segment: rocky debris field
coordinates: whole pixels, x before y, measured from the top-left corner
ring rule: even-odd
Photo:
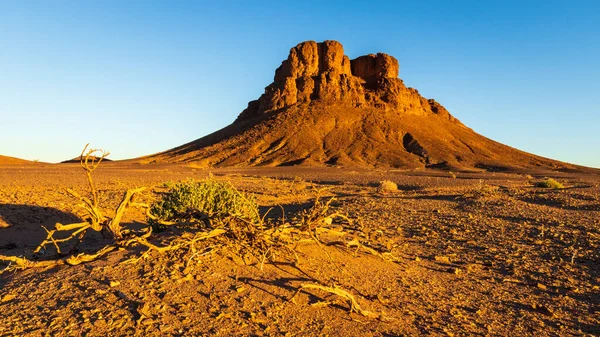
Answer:
[[[239,250],[207,241],[188,248],[161,253],[138,246],[113,251],[94,261],[80,265],[16,270],[9,264],[0,261],[0,336],[110,336],[114,335],[177,336],[223,335],[283,336],[308,335],[316,336],[509,335],[553,336],[558,335],[599,335],[600,327],[600,178],[593,175],[554,173],[470,173],[429,170],[406,171],[323,168],[265,168],[205,170],[173,165],[127,165],[110,163],[95,172],[101,206],[109,212],[117,206],[125,189],[147,186],[140,199],[152,203],[164,182],[207,178],[229,181],[238,189],[255,196],[262,210],[275,223],[296,217],[315,203],[315,190],[323,190],[324,198],[335,197],[330,209],[345,214],[350,221],[336,220],[330,224],[344,240],[320,236],[320,242],[308,240],[293,247],[293,253],[260,261],[238,254]],[[78,165],[29,166],[0,167],[0,255],[33,257],[32,251],[47,236],[42,226],[51,229],[56,222],[69,223],[81,221],[76,201],[63,190],[68,187],[84,194],[87,181]],[[189,234],[184,228],[155,234],[149,240],[160,247]],[[105,244],[102,234],[86,235],[78,250],[92,252]],[[130,210],[123,220],[129,227],[146,227],[144,212]],[[549,174],[562,183],[564,189],[549,189],[533,186]],[[397,184],[397,189],[380,187],[384,179]],[[37,258],[56,259],[50,251]]]

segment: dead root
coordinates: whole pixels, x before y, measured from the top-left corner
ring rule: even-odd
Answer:
[[[131,189],[125,193],[112,219],[104,216],[97,205],[97,197],[91,176],[88,175],[92,198],[85,198],[70,189],[70,194],[81,200],[81,206],[89,215],[89,221],[65,225],[57,223],[53,230],[46,230],[48,235],[35,252],[52,244],[60,254],[60,244],[72,240],[80,241],[84,233],[90,229],[109,233],[115,242],[92,254],[84,253],[57,260],[43,261],[34,261],[20,257],[0,256],[0,261],[6,261],[11,264],[5,270],[56,266],[61,265],[76,265],[93,261],[118,248],[141,246],[148,249],[140,255],[123,263],[138,263],[141,259],[150,258],[153,252],[160,254],[182,250],[189,254],[188,264],[196,255],[226,249],[243,258],[245,264],[248,256],[262,270],[269,261],[279,260],[284,256],[299,263],[298,244],[311,243],[319,245],[332,263],[334,262],[324,246],[339,243],[348,248],[355,249],[355,255],[359,251],[364,251],[388,261],[394,261],[398,259],[389,253],[382,253],[361,243],[353,232],[352,221],[345,214],[331,210],[334,197],[323,202],[321,197],[323,190],[318,190],[314,205],[309,209],[302,212],[300,216],[286,221],[284,215],[279,223],[266,223],[264,215],[257,223],[234,217],[222,219],[210,219],[208,229],[206,222],[198,225],[206,230],[194,233],[186,232],[177,236],[165,245],[159,245],[148,240],[152,233],[152,227],[136,233],[123,230],[120,225],[123,214],[131,207],[145,209],[147,214],[149,208],[146,204],[136,203],[133,197],[146,188]],[[352,294],[338,287],[328,287],[315,284],[304,284],[297,290],[317,289],[335,294],[349,301],[351,312],[355,312],[367,317],[382,319],[382,315],[362,309]],[[92,152],[88,152],[86,159],[82,159],[82,165],[89,174],[97,167],[86,164],[89,156]],[[63,239],[54,238],[55,232],[70,232],[69,236]],[[201,242],[209,242],[210,250],[197,247]],[[191,225],[188,219],[183,219],[181,226],[187,227]],[[178,227],[176,222],[167,225]]]
[[[63,260],[59,260],[37,261],[32,261],[28,259],[22,257],[12,256],[8,256],[0,255],[0,261],[9,262],[9,266],[3,270],[7,271],[19,269],[23,269],[37,267],[51,267],[64,264],[66,262]]]
[[[301,284],[300,286],[294,294],[288,301],[293,301],[293,300],[297,294],[306,289],[315,289],[324,291],[338,296],[348,301],[350,308],[350,313],[355,312],[363,316],[376,319],[385,320],[389,320],[390,318],[380,314],[370,311],[365,310],[361,308],[354,295],[347,291],[337,286],[330,287],[317,284]]]
[[[372,255],[377,256],[386,261],[395,262],[400,262],[400,259],[389,252],[380,252],[374,249],[363,244],[356,238],[344,244],[349,248],[354,248],[355,246],[355,251],[354,256],[361,250],[365,251]]]
[[[6,271],[31,268],[44,268],[62,265],[77,265],[95,260],[101,257],[111,251],[115,250],[118,247],[113,245],[108,245],[97,252],[92,254],[83,253],[65,258],[56,260],[51,260],[33,261],[23,257],[0,255],[0,261],[9,262],[9,266],[4,270]]]
[[[314,205],[309,209],[302,212],[300,216],[286,221],[284,211],[280,223],[267,223],[264,216],[255,222],[233,217],[222,219],[211,219],[207,222],[200,219],[199,228],[205,228],[198,232],[185,231],[167,243],[159,244],[151,242],[152,227],[148,226],[145,230],[134,232],[123,230],[120,225],[123,214],[131,207],[145,209],[147,213],[149,208],[146,204],[136,203],[133,197],[146,188],[139,188],[126,191],[112,219],[104,216],[97,205],[97,197],[94,189],[91,198],[86,198],[69,189],[69,193],[81,200],[81,206],[89,215],[88,221],[65,225],[57,223],[54,229],[47,230],[48,236],[35,251],[37,252],[49,245],[53,245],[58,253],[62,253],[60,244],[73,240],[79,242],[86,231],[90,229],[109,233],[115,242],[94,253],[84,253],[56,260],[34,261],[22,257],[0,256],[0,261],[9,262],[9,266],[3,271],[18,269],[52,267],[60,265],[78,265],[96,260],[116,249],[139,246],[147,248],[142,254],[122,263],[138,263],[141,259],[156,258],[152,253],[162,254],[183,250],[187,260],[186,268],[194,257],[205,255],[225,248],[239,257],[243,257],[243,262],[247,264],[247,255],[262,271],[265,264],[282,258],[293,259],[299,264],[298,244],[311,243],[319,245],[331,263],[335,263],[325,248],[326,245],[340,245],[348,249],[354,249],[354,256],[360,251],[377,256],[387,261],[399,261],[390,253],[383,253],[360,242],[357,237],[359,229],[353,228],[351,219],[342,213],[331,210],[334,197],[322,202],[321,194],[324,190],[318,190]],[[382,320],[390,320],[385,315],[363,309],[353,294],[337,286],[326,286],[319,284],[301,284],[290,300],[294,299],[300,291],[320,290],[340,297],[348,302],[349,311],[370,318]],[[186,228],[193,224],[186,218],[179,223],[175,222],[164,225]],[[71,232],[66,238],[58,239],[53,236],[58,232]],[[82,164],[88,174],[97,166],[88,167],[86,163],[89,152]],[[95,189],[89,174],[90,188]]]
[[[245,264],[256,263],[261,271],[267,262],[274,261],[283,256],[290,258],[299,264],[298,246],[305,243],[310,243],[319,245],[330,262],[334,262],[324,246],[334,244],[339,244],[347,248],[356,248],[355,255],[360,250],[379,257],[384,260],[396,262],[400,260],[388,252],[380,252],[359,242],[355,234],[344,229],[340,224],[345,223],[352,232],[352,220],[343,213],[331,211],[332,204],[335,199],[331,198],[325,202],[321,202],[324,189],[317,191],[314,205],[309,209],[302,212],[298,217],[286,221],[284,211],[280,222],[273,224],[266,223],[264,215],[257,223],[235,217],[229,217],[222,219],[209,219],[210,230],[194,234],[186,233],[178,237],[166,246],[158,246],[148,241],[150,233],[125,241],[122,246],[140,245],[148,248],[141,258],[147,257],[150,252],[155,251],[161,254],[166,252],[184,249],[191,250],[191,255],[196,254],[196,242],[210,240],[214,248],[210,251],[226,248],[238,256],[250,257],[250,262],[243,258]],[[183,227],[194,226],[187,217],[181,221]],[[206,220],[199,219],[197,226],[206,227]],[[178,222],[171,222],[168,226],[178,226]],[[137,262],[137,258],[128,262]]]
[[[149,231],[147,235],[136,237],[127,241],[122,245],[126,246],[130,246],[141,245],[147,247],[151,251],[156,251],[161,254],[168,251],[172,251],[189,247],[193,246],[196,242],[206,240],[225,234],[226,232],[225,230],[218,228],[207,232],[198,233],[190,237],[189,236],[185,236],[182,238],[173,242],[166,246],[157,246],[151,243],[147,239],[152,231]]]
[[[97,252],[93,254],[86,254],[84,253],[69,257],[64,260],[69,265],[77,265],[93,261],[118,248],[118,247],[114,245],[106,246]]]

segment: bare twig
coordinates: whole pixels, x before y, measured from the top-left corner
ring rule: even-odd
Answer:
[[[110,153],[101,149],[97,149],[89,148],[89,143],[85,145],[80,156],[80,164],[85,171],[87,176],[92,196],[93,202],[93,206],[96,207],[98,206],[98,201],[97,190],[93,181],[91,174],[99,165],[103,159],[107,157]],[[97,152],[101,153],[99,157],[92,154],[97,153]]]

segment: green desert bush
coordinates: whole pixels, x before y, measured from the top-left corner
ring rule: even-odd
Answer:
[[[166,184],[167,191],[163,193],[162,198],[151,206],[150,212],[154,218],[150,222],[154,225],[166,222],[179,221],[183,219],[198,220],[221,220],[227,218],[235,218],[254,223],[260,222],[258,206],[255,200],[239,191],[229,182],[222,182],[209,179],[201,181],[188,180],[181,182]]]
[[[394,192],[398,191],[398,187],[396,183],[389,180],[384,180],[380,182],[378,186],[378,191],[381,192]]]
[[[564,185],[557,181],[551,178],[548,178],[544,180],[536,183],[535,185],[536,187],[549,188],[556,189],[560,189],[564,188]]]

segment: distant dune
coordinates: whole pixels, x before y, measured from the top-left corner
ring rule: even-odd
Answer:
[[[22,165],[37,164],[37,162],[30,161],[18,158],[0,155],[0,165]]]

